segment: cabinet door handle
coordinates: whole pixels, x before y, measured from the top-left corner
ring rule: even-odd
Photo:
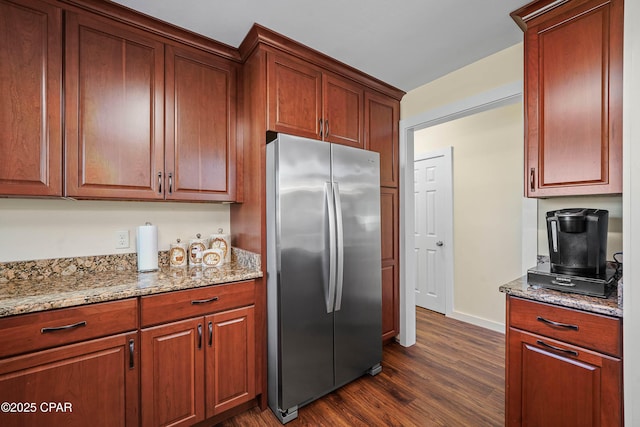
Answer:
[[[202,324],[198,324],[197,331],[198,329],[198,349],[202,349]]]
[[[74,324],[72,324],[56,327],[46,327],[41,329],[41,333],[48,333],[65,330],[74,329],[80,327],[84,327],[88,324],[87,323],[86,321],[81,321]]]
[[[158,193],[161,194],[162,194],[162,172],[158,172]]]
[[[535,192],[536,191],[535,186],[535,168],[531,168],[530,171],[530,190],[531,192]]]
[[[323,131],[324,129],[323,124],[323,120],[321,119],[319,119],[320,138],[322,139],[323,137]]]
[[[169,185],[168,190],[169,194],[172,194],[172,173],[169,173],[168,175]]]
[[[129,342],[129,368],[132,369],[133,369],[135,365],[134,362],[134,355],[135,351],[134,344],[135,343],[134,339],[130,339]]]
[[[212,322],[209,322],[208,325],[208,334],[209,332],[208,343],[209,347],[211,347],[213,342],[213,326]]]
[[[556,327],[574,330],[576,331],[580,328],[576,325],[574,325],[557,322],[550,320],[544,318],[538,315],[537,320],[539,321]]]
[[[568,354],[575,357],[578,357],[579,353],[573,350],[563,349],[546,343],[540,340],[535,341],[539,345],[552,350],[563,353]]]
[[[192,300],[191,303],[193,305],[204,304],[213,302],[218,300],[219,298],[218,296],[214,296],[214,297],[208,299],[200,300]]]
[[[329,135],[329,122],[328,118],[325,122],[325,137],[328,137]]]

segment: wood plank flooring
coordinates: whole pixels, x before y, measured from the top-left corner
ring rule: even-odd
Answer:
[[[288,427],[307,426],[456,426],[472,427],[504,426],[504,335],[466,323],[454,320],[437,313],[417,308],[417,344],[407,349],[394,342],[384,347],[382,372],[375,377],[365,376],[300,409],[298,418],[286,424]],[[219,424],[224,427],[249,426],[281,426],[279,422],[269,409],[261,412],[257,407]]]

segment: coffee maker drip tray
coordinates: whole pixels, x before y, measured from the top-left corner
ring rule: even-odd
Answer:
[[[607,268],[604,276],[590,277],[578,276],[551,272],[551,263],[542,263],[528,270],[527,275],[527,281],[529,285],[552,289],[565,292],[581,294],[598,297],[607,298],[615,288],[616,278],[616,270],[612,268]]]

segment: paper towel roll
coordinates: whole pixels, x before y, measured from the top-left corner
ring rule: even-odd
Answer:
[[[143,226],[137,227],[136,236],[137,257],[138,271],[143,272],[155,271],[158,270],[158,254],[157,231],[157,227],[148,222]]]

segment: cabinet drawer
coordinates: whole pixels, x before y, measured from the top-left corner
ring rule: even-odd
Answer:
[[[238,307],[253,304],[254,300],[254,280],[242,282],[210,286],[202,288],[173,292],[157,295],[145,296],[141,298],[141,327],[164,323]]]
[[[137,298],[89,305],[22,315],[0,319],[0,357],[4,357],[91,339],[137,329]]]
[[[517,298],[509,297],[509,326],[539,334],[615,356],[621,356],[621,323],[620,319],[542,303]]]

